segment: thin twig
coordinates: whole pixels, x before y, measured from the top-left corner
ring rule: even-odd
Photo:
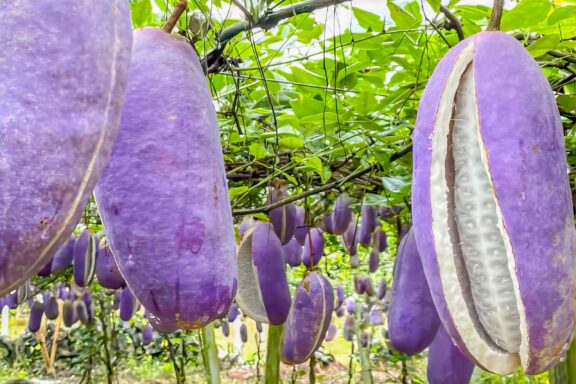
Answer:
[[[500,25],[502,17],[504,5],[504,0],[494,0],[492,12],[491,17],[489,23],[487,27],[487,31],[499,31],[500,29]]]
[[[187,7],[188,3],[188,0],[180,0],[179,2],[174,9],[172,13],[168,19],[166,23],[162,29],[165,32],[170,34],[176,25],[180,17],[185,11]]]
[[[248,21],[252,21],[253,20],[253,16],[247,8],[238,0],[231,0],[232,3],[242,11]]]
[[[256,208],[250,209],[234,210],[232,215],[237,216],[268,212],[271,210],[319,193],[327,191],[338,187],[347,182],[360,177],[378,168],[378,164],[373,164],[360,169],[338,180],[304,192],[300,194],[291,196],[285,199],[278,201],[275,203]],[[390,158],[390,162],[393,162],[399,159],[411,151],[412,146],[410,145],[393,154]]]
[[[440,10],[446,17],[450,22],[450,24],[451,28],[455,30],[460,41],[464,40],[465,37],[463,31],[460,21],[451,11],[444,6],[440,4]]]

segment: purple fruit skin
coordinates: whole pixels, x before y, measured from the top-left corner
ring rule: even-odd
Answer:
[[[147,323],[143,329],[142,332],[142,342],[144,346],[148,345],[152,342],[153,338],[153,327],[149,324],[151,323]]]
[[[383,231],[381,227],[377,227],[373,235],[375,237],[374,241],[377,246],[373,251],[383,252],[386,250],[387,246],[387,236],[385,232]]]
[[[269,217],[271,222],[278,237],[283,245],[287,243],[293,236],[295,231],[296,225],[296,207],[292,204],[288,204],[281,207],[273,209],[269,212]]]
[[[352,212],[350,209],[350,199],[347,194],[342,194],[336,200],[332,214],[332,226],[333,234],[340,235],[344,233],[347,229],[352,220]]]
[[[306,238],[302,255],[302,261],[305,266],[310,268],[311,267],[318,265],[324,253],[324,239],[321,230],[318,228],[310,228],[309,234]]]
[[[370,244],[372,232],[375,230],[377,223],[376,212],[373,206],[367,205],[363,205],[361,209],[361,218],[362,218],[358,236],[359,236],[359,243],[367,247]]]
[[[6,305],[11,309],[15,309],[18,307],[17,294],[16,292],[12,292],[6,296]]]
[[[413,229],[400,242],[394,270],[394,275],[391,294],[391,302],[388,317],[388,328],[391,342],[396,349],[408,355],[414,355],[421,352],[429,346],[435,335],[440,323],[430,292],[416,244]]]
[[[248,341],[248,332],[247,327],[245,323],[242,323],[240,327],[240,332],[241,340],[244,344],[245,343]]]
[[[246,232],[255,225],[255,223],[254,219],[250,216],[245,216],[240,224],[239,223],[238,231],[240,238],[243,238]]]
[[[294,296],[294,301],[288,318],[286,322],[281,345],[281,360],[288,364],[300,364],[306,361],[320,345],[324,339],[331,320],[334,301],[333,289],[328,280],[315,271],[307,276],[298,287]]]
[[[239,314],[239,309],[237,304],[235,303],[233,303],[230,308],[229,312],[228,313],[228,321],[231,323],[233,323]]]
[[[37,332],[40,328],[42,319],[44,312],[44,305],[38,301],[34,301],[31,305],[30,310],[28,326],[28,330],[33,333]]]
[[[345,297],[344,294],[344,290],[341,284],[336,287],[337,307],[338,307],[342,305],[344,301]]]
[[[452,342],[450,338],[442,326],[440,326],[432,343],[429,348],[428,355],[427,377],[430,384],[467,384],[470,380],[474,369],[474,365]]]
[[[344,246],[350,255],[353,256],[357,255],[357,250],[359,234],[359,228],[356,220],[352,220],[342,236],[342,241]]]
[[[296,267],[302,264],[302,259],[303,247],[294,236],[287,244],[283,246],[284,256],[285,262],[292,267]]]
[[[121,293],[120,300],[120,316],[121,320],[125,321],[129,321],[132,317],[135,311],[136,307],[136,299],[135,297],[129,288],[124,288]]]
[[[225,337],[228,337],[230,332],[229,324],[227,321],[223,320],[221,324],[221,330],[222,332]]]
[[[337,317],[343,317],[341,316],[345,315],[345,307],[342,305],[335,309],[335,313]]]
[[[387,287],[386,280],[384,279],[382,279],[378,284],[376,292],[376,297],[380,300],[384,299],[385,296],[387,291]]]
[[[450,337],[465,351],[464,344],[456,329],[444,297],[432,232],[430,184],[431,148],[432,131],[441,93],[457,56],[466,45],[474,43],[474,68],[480,132],[484,141],[492,181],[515,257],[520,296],[519,300],[524,303],[528,334],[529,366],[523,368],[529,374],[541,372],[557,362],[566,343],[570,341],[574,322],[574,233],[573,214],[562,126],[556,104],[548,83],[537,64],[518,41],[511,36],[498,32],[482,32],[462,41],[448,52],[438,65],[428,83],[421,99],[414,134],[414,162],[412,192],[412,202],[414,229],[428,281],[440,318]]]
[[[284,259],[282,253],[282,246],[272,227],[269,223],[258,222],[252,234],[252,252],[253,264],[256,270],[264,307],[266,311],[268,320],[272,324],[281,324],[285,322],[290,310],[291,301],[290,292],[286,275]]]
[[[354,288],[357,294],[361,295],[365,293],[366,291],[366,282],[365,278],[357,275],[355,276],[354,277]]]
[[[94,277],[96,258],[96,247],[98,243],[97,238],[89,231],[85,229],[80,235],[75,242],[74,248],[73,265],[73,272],[74,282],[80,287],[85,287],[89,285]]]
[[[350,297],[345,300],[345,304],[346,310],[349,314],[354,314],[356,311],[356,303],[354,299],[355,298]]]
[[[182,329],[196,329],[225,314],[234,298],[237,283],[235,238],[219,131],[214,105],[197,54],[187,41],[153,28],[144,28],[134,32],[134,45],[130,78],[122,111],[121,128],[106,169],[95,191],[96,198],[109,242],[118,266],[128,285],[145,308],[164,322],[175,323]]]
[[[167,334],[172,333],[179,329],[175,322],[169,322],[163,321],[159,319],[153,315],[149,313],[145,313],[147,314],[145,315],[148,320],[150,324],[154,329],[156,331],[160,333],[164,333]]]
[[[332,216],[331,214],[325,214],[323,218],[322,224],[323,228],[326,232],[331,234],[335,234],[334,231],[333,225]]]
[[[75,314],[77,319],[84,324],[86,324],[90,321],[87,307],[84,301],[80,300],[76,300],[73,305],[74,311]]]
[[[63,321],[65,326],[67,327],[71,327],[77,320],[74,309],[72,301],[68,300],[65,300],[63,306]]]
[[[46,277],[50,276],[52,268],[52,266],[53,258],[50,258],[50,259],[42,268],[38,273],[37,275],[40,277]]]
[[[303,246],[305,239],[308,234],[308,226],[305,222],[305,209],[302,207],[296,206],[295,221],[295,229],[294,236],[300,245]]]
[[[53,320],[57,318],[59,314],[59,307],[58,302],[56,298],[50,294],[48,294],[44,296],[44,312],[48,320]]]
[[[372,274],[378,270],[380,261],[379,253],[373,250],[370,252],[369,259],[369,270]]]
[[[8,293],[37,273],[48,261],[55,251],[71,234],[105,165],[117,133],[120,109],[129,67],[132,35],[128,0],[64,0],[55,2],[48,0],[22,0],[3,2],[0,12],[2,21],[0,80],[2,87],[0,106],[1,167],[0,222],[0,295]]]
[[[96,262],[96,274],[98,281],[104,288],[113,289],[119,289],[125,287],[125,282],[119,270],[109,245],[107,243],[103,244],[101,242]]]
[[[375,326],[382,325],[384,320],[383,319],[382,311],[378,309],[374,308],[372,308],[369,313],[369,317],[368,321],[370,325]]]
[[[72,238],[65,243],[60,246],[57,250],[53,258],[51,270],[52,274],[57,274],[61,273],[65,271],[72,266],[74,255],[74,247],[76,239]]]
[[[325,341],[327,342],[331,342],[335,337],[337,333],[337,328],[335,324],[330,324],[330,325],[326,333]]]

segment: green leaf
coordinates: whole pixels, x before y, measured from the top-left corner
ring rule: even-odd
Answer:
[[[149,0],[132,0],[130,4],[133,26],[137,28],[142,26],[146,24],[152,13],[152,6]]]
[[[320,175],[322,174],[323,170],[323,166],[321,160],[317,157],[313,157],[304,161],[304,167],[313,170]]]
[[[533,57],[536,58],[543,55],[552,50],[557,49],[560,43],[560,36],[557,34],[550,34],[552,35],[547,35],[535,41],[534,43],[527,47],[528,50]]]
[[[403,177],[399,176],[386,176],[381,178],[385,189],[395,193],[399,193],[403,190],[402,189],[410,185],[408,181]]]
[[[246,193],[249,189],[249,187],[247,186],[240,186],[242,187],[230,188],[229,191],[229,195],[231,200],[232,200]]]
[[[354,15],[361,27],[365,28],[368,31],[377,32],[381,32],[384,28],[384,24],[382,18],[378,15],[353,6],[353,11]]]
[[[441,2],[440,0],[427,0],[428,4],[432,7],[435,12],[439,12],[440,8]]]
[[[254,143],[249,146],[249,150],[252,155],[254,156],[256,160],[266,157],[266,151],[265,147],[258,143]]]
[[[387,5],[389,9],[392,18],[396,26],[400,29],[410,29],[417,25],[418,21],[409,13],[397,5],[391,0],[388,0]]]
[[[501,26],[502,31],[507,31],[533,27],[542,21],[545,20],[552,7],[551,3],[547,0],[521,0],[514,8],[503,15]]]
[[[305,143],[303,139],[299,137],[295,136],[291,136],[293,137],[289,137],[281,138],[279,141],[279,146],[293,150],[295,150],[303,148]]]
[[[576,20],[576,6],[571,5],[573,6],[567,6],[558,8],[549,16],[547,21],[549,25],[557,23],[562,20],[569,18]]]

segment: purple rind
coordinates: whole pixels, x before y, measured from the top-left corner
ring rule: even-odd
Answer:
[[[428,354],[427,375],[429,384],[466,384],[470,381],[474,368],[474,364],[464,355],[460,351],[452,342],[450,338],[442,326],[440,326],[429,348]]]
[[[306,267],[310,268],[317,265],[322,257],[324,253],[324,240],[322,232],[319,228],[310,228],[309,233],[305,240],[304,247],[302,254],[302,262]]]
[[[129,321],[132,317],[136,309],[137,302],[135,297],[129,288],[124,288],[120,295],[120,305],[119,311],[120,319],[124,321]]]
[[[107,167],[95,191],[96,199],[112,252],[128,285],[145,308],[163,322],[177,324],[180,329],[198,329],[226,313],[236,293],[236,250],[233,223],[217,119],[212,99],[198,56],[188,41],[155,28],[144,28],[134,32],[134,47],[127,91],[122,111],[121,127]]]
[[[29,319],[27,327],[30,332],[35,333],[40,329],[44,312],[44,305],[40,302],[34,300],[30,307]]]
[[[341,194],[337,199],[334,206],[331,218],[331,225],[332,233],[338,235],[344,234],[352,220],[352,212],[350,208],[351,200],[347,194]]]

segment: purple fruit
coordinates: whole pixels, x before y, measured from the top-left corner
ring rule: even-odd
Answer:
[[[136,299],[131,290],[127,287],[122,290],[120,298],[120,316],[121,320],[125,321],[129,321],[132,317],[136,309],[137,304]]]
[[[306,361],[320,345],[324,339],[331,320],[334,301],[333,289],[328,280],[315,271],[308,274],[296,290],[293,303],[285,327],[281,345],[281,360],[288,364],[300,364]]]
[[[97,249],[99,241],[97,237],[86,229],[77,239],[74,246],[73,271],[74,282],[80,287],[85,287],[90,284],[94,276],[95,272]]]
[[[325,214],[323,217],[322,226],[325,232],[332,234],[335,234],[334,231],[332,219],[332,215],[330,214]]]
[[[306,237],[303,251],[302,258],[303,264],[309,268],[318,265],[319,262],[324,253],[324,239],[321,230],[318,228],[311,228],[309,231],[309,235]]]
[[[258,222],[253,230],[247,234],[239,249],[237,261],[238,271],[238,289],[236,297],[236,302],[245,315],[255,320],[272,324],[282,324],[286,319],[290,310],[291,298],[285,268],[282,245],[271,225],[263,222]]]
[[[66,242],[59,247],[56,252],[53,258],[51,269],[51,274],[58,274],[62,273],[72,266],[74,255],[74,247],[76,239],[72,238]]]
[[[386,281],[387,280],[383,279],[378,283],[376,293],[376,297],[380,300],[384,299],[385,296],[387,291],[387,286]]]
[[[226,320],[222,320],[221,325],[221,329],[223,334],[225,338],[229,337],[230,330],[229,328],[229,324]]]
[[[427,85],[421,100],[414,135],[414,165],[412,197],[414,231],[434,300],[447,333],[463,352],[483,369],[507,375],[521,365],[526,373],[535,374],[544,371],[559,361],[574,332],[574,219],[562,124],[552,90],[536,61],[513,36],[498,32],[483,32],[466,39],[450,50],[437,66]]]
[[[74,310],[73,302],[69,300],[65,300],[63,304],[63,321],[65,326],[67,327],[71,327],[77,320],[76,314]]]
[[[374,307],[373,306],[370,310],[368,319],[368,323],[373,326],[377,326],[382,325],[384,321],[383,319],[383,315],[381,310]]]
[[[389,333],[392,344],[396,349],[408,355],[414,355],[421,352],[429,346],[435,335],[440,323],[438,317],[423,270],[413,231],[411,230],[400,242],[394,270],[388,324]]]
[[[240,327],[240,334],[241,340],[244,344],[245,343],[248,341],[248,332],[247,327],[245,323],[242,323]]]
[[[44,295],[44,312],[48,320],[54,320],[58,318],[59,314],[59,305],[57,300],[52,294],[48,293]]]
[[[349,314],[354,314],[356,311],[356,303],[354,299],[355,298],[350,297],[345,300],[345,304],[346,310],[348,313]]]
[[[376,213],[374,207],[369,205],[362,205],[361,212],[361,222],[359,230],[358,239],[359,243],[365,246],[370,245],[372,234],[376,227],[377,223]]]
[[[342,242],[344,247],[351,256],[357,255],[358,237],[358,228],[357,221],[353,220],[342,236]]]
[[[348,228],[352,220],[352,212],[350,209],[350,205],[351,201],[347,194],[342,194],[336,200],[332,214],[332,233],[338,235],[344,234],[344,233]]]
[[[0,295],[8,293],[36,274],[50,259],[59,245],[70,236],[85,207],[110,153],[117,132],[120,108],[128,71],[131,46],[131,24],[128,1],[122,0],[64,0],[55,2],[48,0],[3,1],[0,14],[2,20],[0,82],[2,89],[0,96],[1,178],[0,211],[0,256],[2,273],[0,277]]]
[[[18,306],[17,294],[16,291],[14,291],[6,296],[6,304],[9,308],[10,309],[16,309]]]
[[[236,245],[218,124],[212,99],[198,56],[189,42],[155,28],[145,28],[134,31],[134,46],[126,96],[122,111],[121,127],[108,165],[95,191],[96,198],[109,243],[119,268],[129,287],[146,309],[164,322],[175,323],[182,329],[198,329],[226,313],[236,293]]]
[[[150,324],[154,329],[156,331],[160,333],[164,333],[167,334],[175,332],[178,328],[177,324],[173,322],[169,322],[163,321],[154,316],[154,315],[147,312],[145,315],[148,320]]]
[[[443,327],[440,326],[432,343],[429,348],[428,355],[427,377],[430,384],[466,384],[470,381],[474,368],[474,364],[464,355],[460,351],[453,343]]]
[[[359,267],[360,265],[360,259],[358,255],[357,254],[355,255],[351,255],[349,259],[349,264],[350,268],[355,269]]]
[[[295,219],[296,213],[295,209],[296,207],[292,204],[288,204],[278,208],[272,209],[269,213],[270,220],[276,233],[280,240],[283,245],[285,244],[293,237],[295,229]]]
[[[40,328],[44,311],[44,307],[43,304],[37,301],[33,301],[30,307],[30,311],[28,325],[28,330],[33,333],[37,332]]]
[[[52,268],[52,266],[53,258],[50,258],[50,259],[40,270],[37,274],[40,277],[46,277],[50,276]]]
[[[285,262],[292,267],[296,267],[302,264],[302,259],[303,247],[299,243],[295,236],[287,244],[283,246],[283,251]]]
[[[377,252],[380,253],[385,251],[387,247],[387,236],[386,234],[380,226],[378,226],[375,230],[372,237],[372,244],[373,252]]]
[[[295,229],[294,236],[300,245],[303,246],[307,235],[308,235],[309,227],[306,223],[305,220],[306,213],[304,208],[296,206],[295,225]]]
[[[147,323],[142,330],[142,343],[144,346],[148,345],[152,342],[153,338],[153,328],[150,323]]]
[[[373,296],[374,295],[374,291],[371,279],[369,276],[354,276],[354,284],[356,292],[360,295],[365,294],[369,296]]]
[[[327,342],[331,342],[335,337],[337,333],[337,329],[336,325],[332,323],[329,327],[326,333],[325,341]]]
[[[258,333],[261,333],[263,330],[262,325],[263,324],[257,321],[256,324],[256,328]]]
[[[81,323],[85,324],[89,323],[89,319],[90,321],[88,310],[86,305],[84,301],[80,300],[76,300],[73,304],[73,308],[75,315],[75,316]]]
[[[336,287],[336,292],[337,302],[336,307],[340,307],[343,303],[345,298],[344,294],[344,290],[341,284]]]
[[[343,317],[341,316],[345,315],[345,307],[342,305],[335,309],[335,313],[337,317]]]
[[[355,331],[356,324],[355,317],[354,319],[353,315],[347,315],[345,319],[343,329],[343,335],[346,341],[352,341],[354,337],[356,330]]]
[[[374,273],[378,270],[380,261],[380,256],[378,251],[373,250],[370,252],[369,259],[369,272]]]
[[[106,240],[101,240],[96,262],[96,275],[99,283],[105,288],[117,290],[125,287],[125,281],[121,274],[114,258],[110,247]]]
[[[233,303],[230,308],[228,314],[228,321],[231,323],[233,323],[239,314],[239,309],[237,304],[235,303]]]

